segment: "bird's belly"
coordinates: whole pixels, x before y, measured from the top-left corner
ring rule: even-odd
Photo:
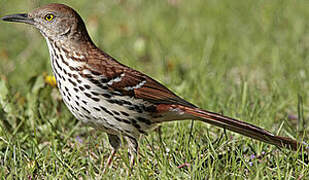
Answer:
[[[139,105],[141,103],[136,100],[127,96],[111,95],[112,93],[106,90],[102,90],[98,91],[93,87],[87,88],[82,83],[76,86],[78,87],[73,87],[71,83],[66,81],[62,80],[59,80],[58,87],[66,105],[75,117],[85,123],[113,134],[116,132],[124,134],[129,134],[144,133],[148,129],[152,127],[151,118],[150,114],[145,111],[143,107]]]
[[[75,78],[71,79],[70,75],[62,75],[55,73],[59,90],[67,107],[76,118],[84,123],[112,134],[130,134],[128,135],[143,133],[154,126],[152,123],[150,113],[145,110],[145,105],[138,100],[131,97],[113,94],[113,93],[107,90],[97,88],[87,80],[83,80],[78,74],[79,83]]]

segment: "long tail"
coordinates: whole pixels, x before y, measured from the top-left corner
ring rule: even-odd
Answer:
[[[184,107],[182,106],[180,109],[187,114],[192,116],[204,122],[224,128],[238,133],[249,137],[255,139],[271,144],[275,145],[279,147],[283,147],[288,148],[293,150],[297,150],[301,144],[301,143],[298,142],[290,138],[278,136],[276,136],[269,132],[261,128],[251,124],[231,118],[215,113],[204,110],[198,108]]]

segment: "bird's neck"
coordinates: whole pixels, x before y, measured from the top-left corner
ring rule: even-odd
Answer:
[[[51,55],[58,52],[58,53],[62,52],[63,53],[67,56],[87,57],[89,54],[89,53],[98,49],[95,45],[91,40],[90,38],[84,39],[61,39],[56,41],[49,38],[45,37],[49,49],[50,55]]]

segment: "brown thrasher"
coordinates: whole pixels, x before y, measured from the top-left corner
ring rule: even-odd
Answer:
[[[144,134],[159,123],[178,120],[195,119],[230,130],[249,137],[280,147],[287,147],[296,151],[300,144],[296,141],[289,138],[277,136],[257,126],[228,117],[201,109],[176,95],[164,86],[155,80],[144,74],[120,63],[97,47],[92,41],[89,36],[83,21],[76,11],[66,5],[60,4],[50,4],[39,8],[27,14],[15,14],[2,17],[3,21],[20,22],[32,25],[37,28],[46,40],[50,53],[52,69],[57,81],[58,87],[66,105],[74,116],[81,121],[106,132],[113,150],[106,165],[109,166],[115,153],[120,146],[120,136],[124,136],[128,142],[130,151],[133,152],[131,162],[138,149],[138,139],[141,134]]]

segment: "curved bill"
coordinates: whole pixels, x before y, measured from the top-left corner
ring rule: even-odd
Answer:
[[[33,18],[31,18],[27,15],[29,14],[14,14],[12,15],[8,15],[1,18],[1,20],[13,22],[20,22],[33,25],[34,23],[34,22]]]

